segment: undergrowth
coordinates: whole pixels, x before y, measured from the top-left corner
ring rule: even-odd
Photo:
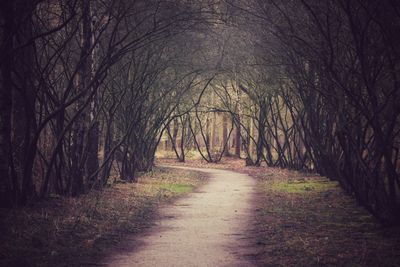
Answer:
[[[117,244],[126,234],[139,232],[151,226],[151,219],[157,206],[173,199],[181,194],[192,191],[196,187],[204,182],[204,178],[197,173],[181,170],[162,168],[157,168],[153,171],[140,176],[138,183],[127,183],[119,182],[101,191],[93,191],[79,198],[66,198],[53,196],[52,198],[29,207],[11,210],[0,210],[0,266],[82,266],[95,264],[106,252],[110,248]]]

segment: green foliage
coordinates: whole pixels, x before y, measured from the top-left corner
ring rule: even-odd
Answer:
[[[193,190],[193,186],[192,185],[182,184],[161,184],[159,188],[162,189],[170,191],[171,193],[180,194],[189,192]]]

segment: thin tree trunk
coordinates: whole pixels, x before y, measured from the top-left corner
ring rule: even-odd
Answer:
[[[84,140],[86,129],[86,112],[83,110],[76,119],[73,129],[73,134],[71,176],[71,184],[70,193],[72,196],[76,196],[84,192],[84,165],[85,158],[84,151]],[[91,46],[91,26],[90,5],[90,1],[85,0],[81,0],[82,18],[82,46],[81,55],[82,65],[79,71],[77,90],[89,90],[88,86],[90,82],[91,70],[91,52],[90,54]],[[84,102],[84,97],[83,97],[77,101],[76,107],[76,111],[80,110]]]
[[[241,136],[240,123],[240,119],[239,115],[236,119],[235,124],[236,124],[235,139],[235,156],[239,158],[240,158],[241,148]]]
[[[2,11],[1,15],[4,21],[2,37],[1,49],[0,53],[1,57],[0,64],[1,68],[0,101],[0,181],[0,207],[11,207],[14,203],[17,190],[15,180],[14,182],[14,187],[10,171],[11,161],[11,122],[12,100],[12,81],[11,72],[13,61],[12,54],[14,33],[13,10],[14,12],[13,1],[5,1],[2,5]]]
[[[86,170],[88,177],[91,177],[89,183],[91,187],[97,181],[98,177],[97,172],[99,168],[99,162],[98,153],[99,149],[100,129],[100,123],[98,117],[98,108],[100,101],[99,97],[100,97],[97,93],[97,88],[93,88],[95,91],[90,107],[89,117],[90,121],[90,127],[88,133],[87,156],[86,166]],[[96,45],[91,53],[89,61],[91,69],[89,70],[90,76],[86,78],[87,82],[85,82],[87,85],[90,81],[95,75],[95,71],[97,67],[98,62],[97,61],[98,45]],[[91,27],[93,22],[92,18],[96,18],[96,11],[95,2],[93,2],[93,6],[86,7],[89,9],[90,23],[89,29],[87,29],[87,37],[85,38],[90,38],[91,42],[90,46],[95,43],[95,35]]]
[[[223,156],[229,156],[228,133],[228,119],[226,115],[227,114],[222,114],[223,124],[222,122],[223,126],[222,139],[222,144],[224,145]]]

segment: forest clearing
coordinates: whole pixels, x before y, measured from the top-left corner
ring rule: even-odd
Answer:
[[[400,185],[400,1],[393,0],[105,0],[0,0],[0,266],[86,266],[94,265],[191,266],[399,266]]]

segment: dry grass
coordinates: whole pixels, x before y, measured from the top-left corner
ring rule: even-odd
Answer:
[[[399,229],[382,227],[378,222],[361,207],[356,204],[354,199],[344,194],[338,185],[318,176],[311,176],[299,173],[288,172],[278,175],[272,171],[265,174],[259,182],[260,189],[265,193],[259,196],[261,205],[256,216],[257,228],[261,234],[259,238],[260,250],[259,257],[265,265],[286,266],[400,266],[400,241]]]
[[[125,234],[139,232],[150,226],[151,219],[157,206],[191,190],[204,182],[204,178],[196,173],[181,170],[158,168],[152,172],[141,176],[138,183],[117,183],[112,186],[101,191],[93,191],[79,198],[67,198],[55,197],[32,206],[10,211],[0,211],[1,242],[0,247],[0,266],[77,266],[94,264],[110,248],[121,240]]]
[[[255,202],[254,224],[249,235],[254,241],[254,253],[252,257],[262,266],[400,266],[400,228],[386,228],[382,226],[350,196],[346,195],[337,184],[317,175],[275,168],[261,167],[245,167],[243,160],[225,159],[219,164],[206,164],[200,161],[192,161],[184,164],[190,166],[228,169],[246,173],[258,179],[258,190]],[[172,160],[159,160],[164,164],[178,164]]]

